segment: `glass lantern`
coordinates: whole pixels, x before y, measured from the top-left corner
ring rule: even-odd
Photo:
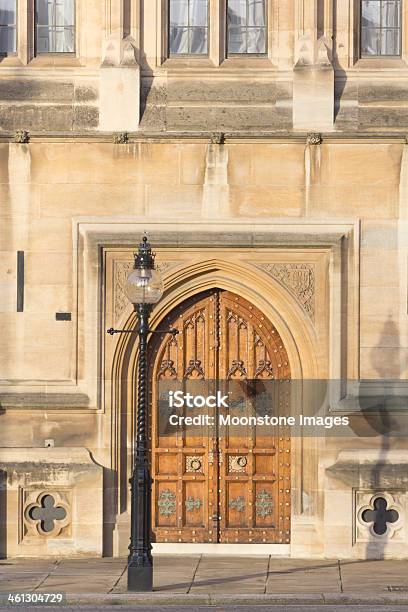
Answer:
[[[147,236],[144,236],[142,241],[139,245],[138,251],[135,255],[134,268],[128,277],[124,288],[126,295],[132,304],[147,304],[152,305],[157,303],[163,295],[163,285],[160,272],[155,267],[155,254],[152,253],[151,246],[148,241]]]
[[[129,301],[133,304],[156,304],[161,298],[163,294],[163,284],[160,272],[154,269],[134,269],[128,276],[124,289]]]

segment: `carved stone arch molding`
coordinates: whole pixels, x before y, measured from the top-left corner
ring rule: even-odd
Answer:
[[[165,284],[165,294],[153,313],[150,324],[157,328],[161,327],[163,319],[175,308],[193,296],[207,290],[217,288],[235,293],[253,304],[273,323],[280,335],[287,350],[292,372],[293,379],[318,378],[323,376],[315,350],[316,332],[310,319],[306,313],[300,317],[301,310],[294,296],[286,290],[274,279],[268,278],[253,266],[243,262],[237,263],[214,259],[206,259],[191,265],[178,266],[173,264],[164,276]],[[134,413],[138,349],[135,337],[126,334],[118,337],[112,371],[112,382],[114,386],[112,397],[112,428],[117,444],[116,453],[113,448],[112,458],[119,475],[118,481],[119,491],[118,512],[125,512],[128,504],[127,496],[130,460],[129,452],[134,434]],[[303,464],[299,438],[293,442],[293,465],[293,507],[295,512],[301,513],[301,494],[298,483],[304,482],[304,476],[300,473]],[[134,313],[127,304],[121,320],[125,328],[131,328],[136,322]]]
[[[239,264],[213,259],[206,259],[196,264],[181,266],[172,261],[172,268],[178,268],[168,278],[164,277],[165,293],[159,304],[155,308],[151,318],[151,327],[160,327],[160,323],[168,313],[189,298],[203,291],[217,287],[240,295],[259,308],[275,325],[287,348],[294,379],[316,379],[323,376],[321,366],[315,352],[315,331],[308,317],[299,317],[299,302],[286,290],[282,290],[282,284],[275,279],[267,279],[252,266],[243,262]],[[135,317],[130,305],[126,304],[122,321],[127,329],[134,324]],[[117,352],[122,355],[123,345],[132,345],[132,339],[124,337],[117,339]],[[132,359],[137,360],[137,348],[135,344]]]

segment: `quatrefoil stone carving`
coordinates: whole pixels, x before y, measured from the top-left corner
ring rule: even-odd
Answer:
[[[23,516],[27,534],[36,535],[46,537],[56,537],[60,535],[63,530],[71,522],[71,515],[70,508],[68,504],[60,493],[53,491],[43,491],[37,494],[31,493],[28,497],[25,506]]]
[[[363,542],[364,538],[362,528],[368,531],[366,539],[376,538],[377,539],[385,538],[390,539],[397,536],[397,532],[403,527],[403,508],[396,500],[393,494],[383,492],[379,492],[370,495],[369,499],[366,499],[366,503],[359,508],[357,515],[358,540]],[[358,492],[361,498],[363,493]]]

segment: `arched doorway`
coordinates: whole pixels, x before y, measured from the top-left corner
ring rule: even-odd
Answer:
[[[239,380],[289,380],[291,375],[287,352],[278,331],[259,309],[243,298],[229,291],[214,289],[196,295],[182,303],[161,322],[160,327],[176,327],[180,333],[175,338],[164,335],[154,337],[149,346],[152,398],[152,421],[151,440],[153,488],[153,529],[156,542],[290,543],[291,493],[290,437],[287,430],[274,430],[274,435],[260,434],[255,426],[237,433],[230,428],[226,435],[221,435],[216,425],[201,436],[185,434],[162,435],[157,425],[158,411],[157,382],[164,379]]]

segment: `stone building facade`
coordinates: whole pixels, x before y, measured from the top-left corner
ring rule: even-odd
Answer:
[[[0,556],[113,556],[126,554],[129,535],[129,477],[132,458],[137,347],[130,336],[106,336],[107,327],[129,328],[136,321],[122,289],[135,246],[145,230],[154,246],[166,293],[152,314],[153,326],[179,320],[205,334],[185,356],[190,374],[211,366],[210,352],[196,356],[219,333],[218,353],[229,352],[231,375],[248,373],[250,367],[227,339],[223,311],[244,330],[252,329],[254,377],[278,378],[280,366],[293,381],[304,382],[301,402],[317,403],[316,397],[305,398],[308,381],[322,381],[326,414],[350,417],[348,435],[284,436],[258,449],[249,441],[233,447],[158,441],[154,421],[158,399],[152,394],[151,452],[154,470],[155,550],[251,554],[257,553],[320,558],[406,558],[408,497],[406,420],[408,357],[408,229],[408,3],[404,0],[279,0],[235,2],[224,0],[61,0],[55,1],[8,0],[0,18]],[[161,344],[151,348],[151,368],[156,380],[176,369],[178,347]],[[222,478],[223,500],[210,498]],[[219,324],[211,313],[216,302],[220,306]],[[218,503],[225,520],[211,510]],[[234,481],[247,485],[244,495]]]

